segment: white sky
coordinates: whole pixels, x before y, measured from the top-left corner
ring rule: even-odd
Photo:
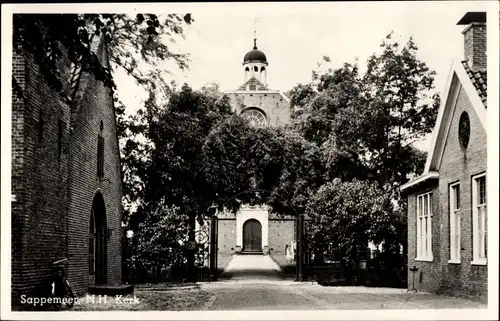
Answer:
[[[463,57],[463,26],[455,25],[467,11],[487,10],[488,3],[454,2],[357,2],[353,3],[257,3],[198,4],[189,7],[195,22],[185,28],[186,39],[174,45],[175,50],[189,53],[191,57],[190,70],[181,73],[170,63],[165,67],[174,72],[174,78],[179,85],[186,82],[196,89],[207,83],[217,82],[223,91],[236,89],[243,81],[242,59],[245,53],[253,48],[254,19],[257,19],[256,27],[258,48],[266,53],[268,61],[268,84],[271,89],[288,90],[297,84],[310,82],[313,69],[325,54],[331,58],[333,67],[339,67],[345,62],[354,62],[358,57],[360,67],[364,67],[367,57],[380,49],[380,43],[390,31],[394,31],[394,37],[404,43],[412,36],[418,47],[418,55],[431,69],[436,71],[436,90],[442,93],[453,57]],[[135,90],[130,90],[134,83],[119,74],[115,76],[122,98],[131,110],[143,105]],[[427,150],[428,141],[419,146]]]

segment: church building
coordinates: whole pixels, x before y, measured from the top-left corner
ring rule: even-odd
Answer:
[[[75,65],[69,59],[68,49],[61,45],[62,55],[58,61],[62,90],[58,92],[48,84],[32,52],[25,50],[18,44],[14,43],[12,71],[13,82],[18,83],[17,92],[12,92],[12,112],[11,237],[11,287],[12,309],[26,310],[37,308],[23,303],[20,296],[39,297],[48,295],[54,262],[66,259],[65,271],[74,292],[79,295],[95,288],[121,284],[122,263],[121,256],[122,182],[119,150],[112,88],[94,76],[84,64]],[[90,40],[91,52],[103,68],[109,69],[107,43],[104,36],[93,35]],[[44,23],[28,15],[21,17],[44,31]]]
[[[218,240],[218,257],[236,254],[261,254],[266,255],[270,254],[287,256],[289,259],[293,259],[293,251],[295,236],[295,216],[279,216],[273,213],[265,206],[253,206],[245,205],[237,214],[229,213],[218,213],[218,226],[217,230]],[[242,72],[244,76],[244,81],[237,90],[224,92],[230,99],[232,108],[235,113],[247,119],[253,126],[284,126],[290,121],[290,101],[281,91],[269,89],[267,81],[267,76],[269,64],[265,53],[257,48],[256,39],[254,39],[254,48],[244,55],[242,66]]]

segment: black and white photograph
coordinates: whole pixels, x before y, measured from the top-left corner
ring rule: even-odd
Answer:
[[[329,2],[128,3],[2,4],[2,130],[1,319],[213,319],[280,320],[351,319],[493,319],[498,317],[498,143],[500,7],[497,1],[337,1]]]

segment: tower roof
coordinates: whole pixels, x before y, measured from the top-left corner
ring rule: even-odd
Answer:
[[[256,40],[256,38],[254,38],[254,45],[253,49],[245,54],[243,63],[252,62],[256,61],[259,62],[263,62],[267,64],[267,59],[265,53],[257,49]]]

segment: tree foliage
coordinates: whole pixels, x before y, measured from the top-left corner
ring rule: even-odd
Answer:
[[[328,69],[322,73],[314,72],[311,83],[297,86],[290,91],[293,113],[292,117],[294,126],[307,139],[323,147],[326,165],[340,164],[350,173],[355,175],[344,175],[344,179],[376,179],[382,187],[387,183],[395,189],[407,180],[411,174],[422,169],[423,154],[411,145],[432,131],[440,101],[438,94],[433,94],[434,72],[429,70],[426,64],[417,57],[418,49],[412,38],[403,46],[392,40],[392,33],[381,44],[381,53],[369,57],[365,74],[361,75],[357,64],[347,64],[337,69]],[[333,171],[329,177],[338,177],[343,174]]]
[[[369,241],[384,245],[384,253],[377,258],[378,274],[405,273],[404,260],[405,252],[401,253],[400,246],[406,247],[407,240],[406,227],[406,203],[399,196],[399,186],[422,171],[427,155],[412,145],[431,131],[435,121],[440,99],[434,92],[434,74],[423,61],[418,59],[418,49],[412,38],[403,46],[392,40],[392,33],[382,42],[380,52],[369,57],[366,64],[366,72],[361,75],[358,64],[345,64],[339,68],[313,72],[311,83],[298,85],[290,91],[292,106],[292,126],[306,139],[320,147],[325,183],[311,198],[306,212],[314,219],[308,223],[311,241],[319,256],[331,250],[330,245],[341,251],[345,263],[353,263],[364,252]],[[329,63],[328,57],[324,57],[323,63]]]
[[[175,41],[174,34],[182,36],[184,23],[189,24],[193,21],[189,13],[183,16],[176,14],[170,14],[162,20],[156,14],[138,14],[135,18],[124,14],[15,14],[13,18],[13,34],[14,48],[34,54],[35,61],[39,64],[47,82],[58,92],[62,92],[63,86],[59,62],[65,50],[70,61],[75,64],[80,64],[93,73],[97,79],[104,81],[113,87],[112,73],[121,67],[140,84],[154,86],[154,82],[161,78],[159,67],[161,62],[168,59],[174,59],[182,69],[187,67],[187,56],[183,54],[177,54],[172,51],[165,38]],[[90,41],[93,34],[105,36],[108,42],[108,52],[111,65],[109,70],[103,67],[97,60],[91,50]],[[144,72],[144,65],[149,65],[148,72]]]
[[[204,216],[212,203],[213,192],[209,187],[203,174],[205,164],[202,155],[202,147],[211,130],[231,114],[228,98],[215,95],[208,95],[184,85],[180,90],[173,92],[166,105],[158,106],[157,100],[149,99],[141,117],[142,122],[136,122],[130,131],[143,136],[143,143],[130,138],[125,145],[129,171],[127,176],[134,179],[127,182],[138,208],[128,214],[128,227],[142,235],[143,229],[156,234],[155,240],[165,240],[175,238],[179,242],[179,236],[185,237],[180,244],[175,246],[177,258],[169,263],[187,263],[189,267],[193,268],[195,251],[192,247],[194,236],[195,219]],[[136,248],[137,257],[155,257],[161,255],[161,242],[156,246],[141,246]],[[166,213],[170,215],[161,214],[167,209],[176,209]],[[157,264],[163,264],[167,261],[162,261]]]
[[[311,226],[312,240],[321,239],[321,242],[316,244],[331,245],[342,250],[343,255],[350,258],[361,257],[369,241],[379,244],[387,237],[387,233],[396,233],[393,221],[389,196],[375,184],[364,181],[354,180],[350,182],[344,182],[339,179],[334,179],[317,190],[307,205],[307,213],[313,222]]]
[[[146,183],[147,187],[145,198],[146,202],[153,202],[158,199],[165,198],[166,204],[177,206],[184,214],[195,215],[203,212],[212,204],[208,202],[206,181],[203,176],[203,171],[205,164],[201,154],[205,139],[213,128],[225,118],[230,116],[231,111],[227,97],[218,99],[193,90],[186,85],[171,97],[167,106],[159,113],[158,120],[151,122],[148,133],[148,137],[154,145]]]
[[[380,157],[371,159],[370,165],[386,180],[399,184],[407,180],[406,176],[401,175],[400,171],[409,165],[402,156],[407,156],[413,149],[405,147],[431,132],[436,119],[440,99],[437,94],[432,95],[435,72],[429,70],[426,64],[418,59],[416,55],[418,48],[411,38],[402,49],[398,43],[391,40],[391,33],[381,45],[383,52],[379,55],[373,55],[368,59],[367,70],[363,80],[367,85],[367,98],[369,102],[367,110],[371,115],[369,119],[371,126],[366,126],[366,141],[371,153],[377,152]]]
[[[154,211],[150,212],[143,222],[139,224],[137,231],[134,235],[134,241],[136,248],[132,257],[132,265],[139,261],[143,268],[151,269],[155,268],[157,270],[170,265],[180,265],[184,264],[185,254],[185,244],[187,243],[188,231],[187,218],[175,208],[171,207],[159,207]]]
[[[203,148],[205,163],[205,175],[211,187],[217,191],[214,200],[221,207],[225,207],[236,213],[242,203],[259,204],[268,204],[275,213],[294,215],[303,210],[307,199],[306,195],[320,185],[322,177],[319,149],[290,128],[282,127],[252,127],[245,119],[235,116],[228,119],[210,133]],[[221,177],[222,172],[226,173]]]
[[[126,159],[131,169],[127,183],[140,202],[130,225],[138,230],[152,228],[143,234],[147,238],[155,230],[159,242],[170,235],[185,236],[174,232],[177,227],[171,217],[178,215],[188,239],[193,239],[194,219],[207,219],[212,205],[236,212],[242,204],[267,204],[277,214],[307,214],[310,241],[320,255],[332,246],[341,249],[344,262],[350,265],[364,255],[369,241],[384,245],[387,263],[401,257],[399,244],[406,243],[406,225],[402,209],[392,204],[400,199],[396,187],[422,168],[425,155],[410,144],[430,131],[440,99],[432,95],[433,74],[416,56],[417,48],[411,39],[403,48],[389,39],[382,43],[382,53],[369,58],[366,73],[362,76],[357,65],[345,64],[340,68],[314,74],[311,83],[297,86],[290,91],[293,111],[291,127],[255,127],[231,112],[228,98],[222,94],[216,84],[205,85],[201,91],[195,91],[185,85],[180,90],[172,89],[167,103],[159,105],[153,89],[144,109],[128,130],[144,137],[146,143],[128,142],[125,146]],[[174,209],[162,217],[155,216],[163,210]],[[160,249],[151,244],[145,251]]]
[[[306,212],[310,220],[307,225],[307,231],[309,243],[309,252],[314,254],[315,264],[321,264],[325,259],[324,255],[336,253],[335,260],[339,260],[344,267],[346,280],[353,284],[364,284],[360,280],[360,262],[368,260],[367,249],[369,242],[383,245],[383,254],[372,261],[369,269],[377,271],[370,276],[370,284],[388,286],[389,282],[380,283],[379,279],[391,271],[399,273],[405,272],[404,261],[400,251],[400,234],[405,230],[406,222],[399,216],[393,215],[389,194],[372,182],[355,180],[348,182],[344,182],[339,179],[335,179],[324,185],[310,198]],[[391,284],[401,285],[398,281]]]

